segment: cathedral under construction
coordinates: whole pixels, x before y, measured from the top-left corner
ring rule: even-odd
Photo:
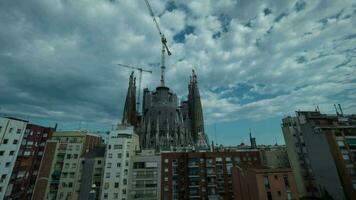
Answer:
[[[193,147],[202,142],[202,138],[205,144],[208,144],[207,138],[204,132],[204,122],[202,108],[198,86],[197,76],[193,69],[188,88],[188,98],[180,103],[176,94],[168,87],[162,84],[153,91],[151,91],[147,88],[143,89],[142,108],[141,112],[138,111],[138,107],[136,101],[136,82],[133,72],[130,76],[128,89],[122,118],[122,124],[129,124],[135,127],[136,132],[140,138],[140,145],[142,149],[171,150],[183,147]]]

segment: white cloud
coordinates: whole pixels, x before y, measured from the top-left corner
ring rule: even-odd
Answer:
[[[187,86],[191,69],[195,68],[198,75],[205,115],[208,122],[242,119],[262,119],[291,113],[297,109],[311,109],[315,103],[329,112],[333,103],[342,103],[347,112],[356,112],[354,84],[356,75],[355,68],[355,37],[344,38],[355,34],[355,22],[352,1],[331,2],[319,1],[307,2],[304,9],[295,10],[295,1],[272,0],[264,2],[256,1],[174,1],[176,8],[169,11],[165,9],[167,1],[151,0],[151,5],[166,36],[173,55],[167,58],[167,84],[183,98],[187,93]],[[9,94],[7,98],[1,97],[0,101],[5,111],[44,117],[95,121],[99,115],[100,121],[115,121],[121,113],[127,85],[128,70],[117,67],[116,63],[137,65],[153,69],[154,75],[143,75],[143,86],[148,86],[152,89],[159,83],[160,39],[153,22],[143,1],[75,1],[71,2],[38,0],[31,3],[25,2],[18,4],[9,2],[0,9],[0,40],[1,44],[0,49],[0,94]],[[184,41],[174,42],[174,37],[188,26],[193,26],[193,32],[184,36]],[[239,84],[250,85],[250,90],[239,90]],[[17,75],[18,71],[22,71],[22,76]],[[271,13],[265,14],[267,7]],[[73,116],[73,112],[81,114]]]

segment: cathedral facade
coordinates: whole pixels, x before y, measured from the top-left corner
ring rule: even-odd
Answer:
[[[200,134],[204,134],[204,123],[202,107],[198,86],[197,77],[194,71],[193,71],[188,88],[188,99],[179,103],[177,95],[166,86],[159,86],[153,91],[149,91],[146,87],[143,91],[142,108],[141,114],[138,112],[133,104],[136,104],[136,88],[135,81],[132,74],[130,78],[128,90],[126,98],[122,122],[124,123],[133,125],[140,138],[140,145],[142,149],[155,149],[159,151],[164,150],[172,150],[179,147],[194,147],[197,143],[199,133]]]

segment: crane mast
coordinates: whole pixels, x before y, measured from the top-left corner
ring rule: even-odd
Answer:
[[[122,64],[118,64],[119,66],[128,68],[139,71],[139,86],[137,102],[136,104],[138,105],[137,108],[139,111],[140,98],[141,88],[142,76],[142,72],[151,73],[152,75],[152,71],[151,70],[147,70],[142,68],[128,65]]]
[[[167,51],[168,56],[172,55],[167,45],[167,40],[162,32],[156,19],[152,9],[148,1],[149,0],[145,0],[146,5],[154,22],[160,36],[162,46],[161,55],[161,79],[160,77],[161,86],[164,87],[165,85],[164,75],[165,73],[165,51]]]

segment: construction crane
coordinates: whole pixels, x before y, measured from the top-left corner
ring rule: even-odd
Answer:
[[[167,45],[167,41],[159,26],[159,25],[156,19],[152,9],[148,1],[149,0],[145,0],[145,2],[147,6],[151,16],[154,22],[160,36],[162,45],[161,58],[161,80],[160,78],[161,86],[164,87],[165,85],[164,77],[165,69],[165,51],[167,51],[168,56],[172,55]]]
[[[144,72],[151,73],[152,75],[152,71],[148,70],[138,67],[122,64],[118,64],[119,66],[128,68],[139,71],[139,87],[138,94],[137,103],[138,105],[140,104],[140,100],[141,86],[142,76],[142,72]],[[137,110],[138,108],[139,110],[139,106],[138,106]]]

